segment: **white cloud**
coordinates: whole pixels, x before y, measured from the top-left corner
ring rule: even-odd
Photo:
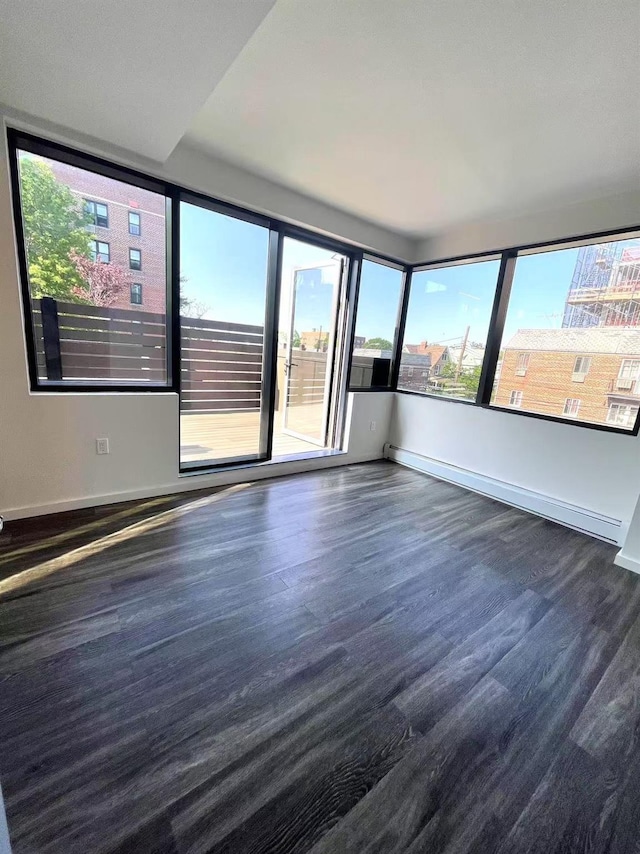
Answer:
[[[431,280],[427,280],[425,287],[425,293],[433,293],[447,290],[447,287],[444,285]]]

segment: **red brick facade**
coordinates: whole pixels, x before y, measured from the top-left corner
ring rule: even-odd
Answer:
[[[634,357],[615,354],[608,354],[506,349],[496,385],[493,402],[498,406],[511,407],[511,392],[521,392],[523,396],[516,395],[515,399],[522,410],[562,417],[574,417],[578,420],[596,423],[608,423],[610,404],[628,405],[635,408],[640,402],[636,387],[620,389],[618,379],[623,361]],[[589,359],[588,372],[575,372],[576,360],[582,356]],[[567,399],[580,401],[577,412],[565,411]]]
[[[113,305],[117,307],[164,314],[166,307],[166,269],[165,200],[163,196],[137,187],[53,160],[45,160],[51,167],[58,181],[67,185],[79,198],[106,204],[108,209],[108,228],[96,226],[91,238],[110,244],[110,263],[118,265],[127,271],[128,286]],[[130,270],[129,248],[140,250],[142,265],[141,271]],[[140,236],[129,234],[129,210],[140,215]],[[142,285],[142,305],[132,304],[130,287],[133,283]]]

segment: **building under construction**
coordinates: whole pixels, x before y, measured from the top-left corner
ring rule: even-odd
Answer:
[[[634,240],[585,246],[580,248],[565,307],[562,327],[623,326],[640,326],[640,241]]]

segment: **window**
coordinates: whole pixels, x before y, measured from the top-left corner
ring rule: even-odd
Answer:
[[[390,383],[393,351],[395,342],[395,333],[404,274],[403,270],[366,259],[362,263],[357,307],[355,340],[361,346],[354,346],[351,363],[350,388],[388,387]]]
[[[624,404],[618,404],[614,403],[609,406],[607,417],[607,423],[623,427],[629,429],[633,428],[638,416],[639,406]]]
[[[577,417],[580,409],[581,401],[580,399],[571,398],[567,398],[564,403],[563,414],[572,417]]]
[[[619,283],[640,251],[640,238],[634,238],[541,250],[523,250],[515,257],[502,337],[499,348],[502,359],[500,377],[494,378],[491,405],[509,407],[515,378],[521,375],[521,353],[532,354],[527,369],[526,397],[521,406],[524,411],[554,418],[566,417],[581,423],[635,428],[626,415],[619,418],[611,404],[635,404],[631,401],[611,399],[633,393],[636,380],[640,375],[640,325],[631,323],[633,291],[620,290]],[[589,380],[589,393],[577,402],[575,384]]]
[[[449,266],[434,266],[413,272],[410,289],[398,386],[399,390],[418,390],[438,396],[471,401],[476,401],[485,353],[500,263],[497,259]],[[431,370],[432,375],[419,390],[405,384],[402,365],[410,360],[412,364]]]
[[[573,369],[572,382],[584,382],[585,378],[589,371],[591,364],[591,358],[586,356],[578,356],[575,361]]]
[[[520,407],[522,403],[523,396],[523,392],[520,390],[514,390],[510,392],[509,405],[513,407]]]
[[[147,238],[150,250],[145,273],[145,296],[148,306],[143,330],[132,306],[143,304],[141,284],[131,284],[126,258],[116,244],[100,240],[88,227],[107,228],[110,207],[132,196],[132,186],[145,209],[151,211],[164,224],[168,202],[165,184],[86,157],[62,146],[11,130],[9,136],[12,176],[16,202],[16,232],[20,261],[31,387],[34,391],[58,389],[89,390],[96,388],[120,388],[165,389],[171,386],[167,361],[167,284],[165,230],[163,226]]]
[[[133,248],[129,248],[129,269],[137,271],[141,271],[142,267],[141,254],[141,250]]]
[[[139,213],[131,211],[129,211],[128,216],[128,220],[129,234],[139,236],[141,235],[141,218]]]
[[[516,375],[521,376],[525,376],[529,365],[530,359],[530,354],[526,353],[520,353],[518,356],[517,366],[516,371]]]
[[[180,202],[180,245],[181,265],[180,300],[182,387],[180,399],[180,465],[187,469],[241,458],[255,461],[266,457],[264,422],[269,410],[268,391],[262,385],[271,342],[264,333],[267,315],[269,240],[268,228],[208,209],[196,200]],[[285,355],[278,358],[278,377],[283,380]]]
[[[110,248],[109,243],[95,240],[90,240],[90,256],[93,261],[99,261],[103,263],[110,263]]]
[[[100,203],[90,200],[85,200],[85,211],[91,219],[91,225],[108,229],[108,208],[106,204]]]
[[[624,359],[620,367],[616,385],[618,390],[632,390],[640,377],[640,359],[636,360]]]

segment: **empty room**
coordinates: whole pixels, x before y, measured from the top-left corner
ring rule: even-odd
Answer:
[[[638,854],[640,826],[640,11],[637,0],[477,0],[158,0],[152,3],[0,0],[0,854]]]

